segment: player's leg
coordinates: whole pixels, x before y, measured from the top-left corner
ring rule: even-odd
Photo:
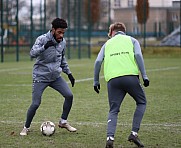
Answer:
[[[109,106],[110,108],[108,116],[107,129],[107,141],[106,146],[107,148],[110,144],[110,143],[112,144],[114,140],[114,135],[116,130],[117,122],[117,117],[120,110],[120,106],[126,94],[126,92],[125,91],[121,89],[120,84],[121,86],[121,79],[119,78],[114,78],[109,81],[107,85],[108,91]]]
[[[27,119],[25,125],[25,127],[29,128],[33,118],[36,112],[36,111],[40,105],[41,104],[41,100],[42,94],[45,89],[49,84],[50,83],[35,82],[34,84],[33,82],[32,91],[32,103],[29,108],[27,114]]]
[[[68,85],[65,80],[61,77],[60,77],[50,84],[50,87],[54,88],[56,90],[65,98],[63,106],[63,110],[59,124],[59,127],[64,128],[65,128],[69,131],[74,132],[76,131],[76,129],[72,127],[68,124],[67,119],[71,109],[73,101],[73,95]]]
[[[32,102],[27,112],[27,115],[25,124],[23,129],[20,134],[21,135],[27,135],[28,132],[32,121],[34,116],[36,112],[36,111],[40,105],[41,103],[41,98],[42,94],[45,89],[49,84],[50,83],[34,82],[32,85]]]
[[[138,78],[139,77],[133,76],[131,77],[130,78],[130,82],[131,84],[132,82],[131,87],[127,88],[128,93],[133,97],[136,102],[136,108],[134,113],[132,127],[132,131],[129,137],[128,138],[129,141],[133,141],[137,146],[142,147],[143,147],[143,145],[140,141],[138,137],[138,132],[140,128],[140,125],[144,115],[146,107],[146,97],[143,89]]]
[[[133,75],[130,79],[131,83],[132,83],[129,88],[127,88],[128,93],[133,97],[136,102],[136,108],[133,119],[133,123],[132,130],[136,132],[138,132],[140,128],[140,126],[143,116],[145,112],[146,106],[146,97],[143,89],[138,78],[135,76],[134,78]]]

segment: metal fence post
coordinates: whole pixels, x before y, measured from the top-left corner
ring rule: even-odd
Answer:
[[[1,62],[4,62],[4,58],[3,45],[3,0],[1,0]]]
[[[180,3],[180,49],[181,47],[181,1]]]
[[[108,3],[108,26],[110,26],[111,22],[111,1],[109,0]]]
[[[80,17],[81,13],[81,0],[79,0],[78,3],[78,23],[77,27],[78,31],[78,58],[81,59],[81,27],[80,29],[81,23],[81,15]]]
[[[46,0],[44,0],[44,32],[46,32]]]
[[[90,0],[88,0],[88,57],[91,58],[91,25],[92,27],[91,22],[91,12],[90,11],[91,9],[90,2],[91,4]]]
[[[41,35],[43,32],[43,28],[42,30],[43,26],[43,22],[42,9],[42,0],[41,0],[40,5],[40,25]]]
[[[146,46],[146,0],[144,0],[144,49]]]
[[[31,43],[30,44],[30,49],[32,47],[33,43],[33,5],[32,0],[31,1],[31,7],[30,11],[31,9],[30,18],[31,24],[30,35],[30,39],[31,37],[30,41]]]
[[[70,7],[69,3],[70,5],[70,0],[67,0],[67,5],[68,9],[67,7],[68,12],[67,10],[68,15],[67,13],[68,17],[68,24],[69,28],[67,32],[67,37],[69,42],[68,45],[68,59],[70,59]]]
[[[19,20],[18,16],[19,10],[19,0],[15,1],[17,2],[16,5],[17,3],[16,17],[16,60],[18,63],[19,59]]]
[[[56,16],[60,18],[61,16],[61,0],[56,0]]]

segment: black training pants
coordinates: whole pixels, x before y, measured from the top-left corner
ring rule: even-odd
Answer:
[[[144,91],[137,76],[131,75],[127,76],[122,76],[115,78],[111,79],[107,84],[108,91],[108,95],[110,110],[108,115],[107,132],[107,137],[112,136],[110,137],[114,137],[115,132],[117,124],[117,117],[120,110],[120,107],[122,102],[124,98],[127,93],[131,96],[133,97],[133,98],[136,102],[136,109],[134,113],[132,127],[132,131],[138,132],[146,107],[146,99]]]
[[[63,106],[63,112],[61,116],[62,119],[67,120],[69,112],[70,112],[72,105],[73,99],[73,95],[68,85],[65,80],[61,77],[60,77],[55,80],[56,81],[50,82],[35,82],[33,83],[32,98],[32,102],[28,110],[27,115],[25,126],[27,128],[29,128],[34,116],[36,112],[36,111],[40,105],[41,104],[41,100],[43,92],[48,86],[51,87],[59,92],[65,99]],[[51,101],[50,102],[51,104]]]

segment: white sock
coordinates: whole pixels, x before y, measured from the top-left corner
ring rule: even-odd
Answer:
[[[67,120],[65,120],[61,118],[60,121],[62,124],[67,123]]]
[[[138,134],[137,132],[131,131],[131,133],[135,136],[139,135]]]
[[[29,130],[30,128],[31,127],[27,128],[25,126],[23,127]]]
[[[107,142],[110,138],[110,140],[114,141],[114,137],[110,137],[112,136],[108,137],[107,138]]]

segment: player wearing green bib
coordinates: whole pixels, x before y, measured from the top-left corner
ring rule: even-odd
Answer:
[[[133,49],[133,44],[130,37],[125,35],[116,35],[115,37],[110,40],[109,39],[105,45],[105,49],[104,66],[104,73],[106,81],[108,81],[113,78],[120,76],[129,75],[138,75],[138,70],[137,65],[135,61]],[[116,67],[118,68],[115,68]]]
[[[132,128],[131,133],[128,138],[129,142],[133,142],[139,147],[145,147],[141,142],[138,137],[138,133],[140,126],[146,107],[146,97],[143,89],[140,83],[139,76],[139,70],[142,76],[145,87],[149,86],[149,80],[146,74],[146,72],[139,42],[134,38],[125,34],[126,28],[123,23],[118,22],[110,25],[109,31],[109,35],[110,39],[103,45],[99,53],[95,62],[94,69],[94,89],[98,94],[100,90],[99,75],[103,61],[104,61],[104,75],[107,82],[107,86],[109,103],[110,110],[109,110],[107,126],[107,137],[106,148],[113,148],[114,137],[116,129],[118,112],[119,114],[121,104],[124,98],[127,93],[136,101],[136,109],[133,118]]]

